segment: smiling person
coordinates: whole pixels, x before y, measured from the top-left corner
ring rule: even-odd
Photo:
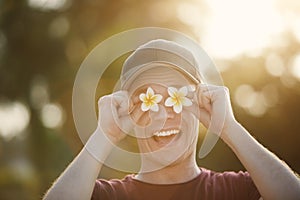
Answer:
[[[79,154],[57,180],[45,195],[44,199],[161,199],[253,199],[300,199],[300,183],[298,178],[288,166],[272,153],[256,141],[236,120],[232,111],[228,89],[222,86],[209,85],[201,83],[201,76],[194,58],[189,50],[174,42],[163,40],[153,40],[139,47],[125,62],[122,69],[121,90],[101,98],[98,103],[99,109],[99,116],[98,127],[92,135]],[[220,131],[220,137],[233,150],[248,172],[217,172],[197,166],[196,159],[196,150],[199,122],[216,134]],[[132,129],[138,142],[141,158],[141,168],[137,174],[128,175],[121,180],[116,179],[110,180],[96,179],[103,165],[102,161],[108,156],[114,145],[118,144]]]

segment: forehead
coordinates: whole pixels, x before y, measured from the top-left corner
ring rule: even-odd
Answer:
[[[133,91],[131,96],[135,97],[138,96],[142,93],[146,93],[147,89],[150,87],[152,88],[155,94],[159,94],[163,96],[167,96],[168,95],[167,88],[169,88],[165,85],[153,83],[151,84],[147,84],[143,85],[138,88],[137,88]]]
[[[153,85],[154,85],[159,88],[172,86],[179,87],[188,85],[193,84],[193,82],[183,74],[180,72],[171,68],[165,67],[155,67],[150,69],[143,72],[137,76],[131,85],[129,90],[133,92],[134,91],[143,87],[143,86],[147,87]]]

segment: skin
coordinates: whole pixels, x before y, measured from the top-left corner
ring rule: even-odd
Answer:
[[[160,145],[155,142],[154,138],[148,137],[139,137],[138,141],[141,151],[145,153],[142,157],[142,167],[140,172],[134,177],[138,180],[151,183],[162,184],[182,183],[192,179],[199,175],[201,172],[195,161],[196,147],[196,141],[189,138],[197,138],[197,118],[204,126],[208,127],[212,119],[214,120],[210,128],[212,132],[216,132],[221,131],[221,138],[230,147],[240,160],[250,174],[263,199],[298,199],[300,195],[300,183],[298,178],[293,172],[285,163],[255,140],[243,126],[238,123],[235,118],[232,111],[229,92],[227,88],[222,86],[207,85],[197,84],[193,105],[185,108],[181,115],[186,115],[189,120],[196,121],[192,125],[184,122],[182,117],[173,113],[172,110],[166,109],[166,122],[163,130],[169,127],[181,129],[181,135],[178,140],[172,140],[166,145]],[[98,127],[93,134],[87,144],[68,167],[60,176],[46,194],[44,199],[90,199],[96,179],[102,167],[102,163],[97,160],[93,154],[97,154],[97,157],[105,158],[109,153],[113,146],[123,139],[127,135],[121,130],[128,130],[132,129],[132,115],[135,115],[135,123],[140,120],[144,123],[148,121],[143,118],[144,113],[129,114],[128,105],[129,100],[134,93],[135,89],[143,85],[140,83],[136,86],[131,86],[132,91],[120,91],[113,94],[102,97],[98,103],[100,113]],[[177,73],[169,71],[174,79],[158,84],[166,86],[178,81],[179,77]],[[183,154],[177,154],[170,150],[178,145],[185,149]],[[99,144],[91,155],[87,150],[92,142]],[[156,160],[156,164],[151,165],[155,159],[155,151],[164,158],[160,161]],[[157,93],[165,94],[165,89],[156,87],[153,83],[153,86]],[[154,134],[152,129],[143,130],[143,134]],[[172,162],[168,161],[167,153],[171,153],[172,157]],[[189,142],[191,142],[189,148],[184,148],[186,146],[185,139]],[[154,70],[150,73],[161,73],[161,71]],[[118,118],[114,117],[113,113],[118,113]],[[154,83],[159,80],[154,79],[150,81]],[[183,137],[194,134],[195,137]],[[181,126],[177,127],[179,119]],[[111,143],[105,141],[108,137]],[[186,80],[180,84],[187,84]],[[141,77],[141,81],[146,77]],[[225,109],[225,115],[222,114]],[[165,150],[160,152],[159,149]],[[141,132],[136,132],[137,135]],[[148,165],[152,166],[147,168]]]
[[[193,85],[195,84],[180,73],[174,70],[158,67],[160,68],[154,68],[139,75],[129,89],[129,99],[131,99],[133,107],[130,116],[139,127],[135,129],[142,160],[142,167],[136,178],[142,181],[154,183],[168,183],[163,180],[152,180],[145,177],[152,177],[159,176],[160,173],[167,173],[171,172],[173,168],[181,165],[193,170],[190,173],[194,175],[193,177],[185,176],[186,177],[185,181],[192,179],[200,173],[199,167],[197,167],[195,159],[198,134],[198,121],[194,115],[184,107],[182,112],[178,114],[174,112],[172,107],[168,107],[164,106],[164,102],[169,96],[167,89],[170,86],[174,86],[177,88],[181,88],[182,86]],[[141,102],[138,97],[141,93],[145,93],[148,87],[150,87],[154,90],[155,94],[160,94],[163,98],[159,105],[160,108],[158,112],[149,111],[144,113],[140,108]],[[180,133],[173,136],[161,138],[153,136],[155,132],[163,130],[163,131],[174,130],[180,130]],[[138,137],[141,133],[148,137]],[[176,182],[182,182],[182,180],[177,180]],[[159,76],[159,74],[163,74],[165,76]],[[181,152],[177,150],[181,148]],[[145,79],[148,82],[145,84]],[[189,94],[190,97],[194,96]]]

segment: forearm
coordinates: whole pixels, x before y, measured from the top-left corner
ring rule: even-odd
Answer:
[[[95,181],[100,171],[103,163],[99,161],[103,159],[107,156],[111,149],[110,145],[104,144],[105,138],[101,138],[105,135],[101,134],[97,134],[95,138],[95,132],[85,146],[77,156],[67,168],[60,176],[46,194],[44,198],[45,200],[60,199],[74,199],[72,200],[81,199],[90,199],[94,188]],[[97,142],[100,144],[96,146]],[[99,149],[94,149],[97,147]]]
[[[233,123],[228,129],[225,134],[222,135],[223,140],[228,144],[235,153],[250,174],[254,182],[261,194],[264,199],[298,199],[300,195],[300,181],[289,167],[282,161],[272,153],[256,141],[239,123]]]
[[[84,148],[63,173],[56,181],[46,194],[44,198],[45,200],[60,199],[90,199],[95,182],[95,178],[96,179],[101,168],[102,164],[98,162],[95,158],[91,156],[89,152]]]

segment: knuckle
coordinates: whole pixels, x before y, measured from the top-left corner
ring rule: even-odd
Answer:
[[[98,105],[101,105],[106,104],[110,102],[111,102],[111,96],[110,95],[107,95],[100,97],[98,101]]]
[[[228,93],[229,95],[229,89],[225,86],[221,86],[220,88],[223,94],[227,95]]]
[[[224,87],[224,89],[225,93],[229,94],[229,88],[228,87]]]
[[[114,95],[122,97],[124,97],[128,96],[128,92],[123,90],[119,90],[121,91],[117,91],[114,93],[112,94]]]

